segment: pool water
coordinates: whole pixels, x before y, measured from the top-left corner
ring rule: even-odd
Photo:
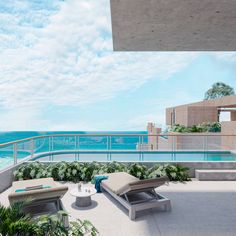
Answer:
[[[108,161],[133,162],[170,162],[223,162],[236,161],[236,154],[229,152],[189,152],[171,152],[143,151],[142,153],[132,150],[134,151],[127,151],[123,152],[117,151],[112,151],[108,152],[102,151],[84,151],[73,153],[57,152],[56,154],[50,155],[46,154],[40,155],[32,160],[39,161],[44,161],[48,162],[53,161],[57,162],[60,161],[79,161],[83,162],[96,161],[104,162]],[[13,165],[14,164],[13,153],[11,152],[0,152],[0,170]],[[30,155],[26,152],[22,152],[17,155],[18,163],[23,158]]]
[[[68,154],[62,153],[55,154],[48,156],[43,156],[33,159],[39,161],[107,161],[136,162],[141,161],[156,162],[160,161],[161,162],[205,162],[211,161],[215,162],[220,161],[236,161],[236,154],[229,152],[174,152],[176,153],[170,152],[142,152],[142,156],[140,153],[130,151],[124,152],[109,152],[109,153],[100,151],[102,152],[95,152],[97,153],[88,152]]]

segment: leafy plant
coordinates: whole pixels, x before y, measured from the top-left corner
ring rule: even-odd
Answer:
[[[14,172],[15,179],[17,180],[39,178],[48,177],[52,177],[56,180],[61,181],[70,181],[74,182],[85,181],[90,181],[94,182],[94,176],[98,174],[110,173],[119,172],[127,172],[136,177],[140,179],[151,178],[166,175],[172,180],[184,181],[188,178],[184,178],[182,175],[187,174],[187,169],[180,171],[180,168],[177,168],[176,173],[177,177],[174,177],[175,173],[173,173],[176,168],[170,168],[174,165],[156,165],[153,167],[149,168],[145,165],[135,163],[127,165],[122,163],[116,162],[111,162],[102,164],[97,162],[86,163],[74,162],[60,162],[55,164],[53,163],[48,165],[36,162],[30,162],[19,167],[19,169]],[[165,171],[168,170],[169,172]]]
[[[103,165],[102,168],[102,170],[106,173],[122,172],[127,172],[127,166],[124,164],[118,162],[112,161],[114,162],[108,162],[108,163]]]
[[[174,132],[186,133],[190,131],[189,130],[188,127],[184,126],[185,125],[175,124],[177,125],[173,125],[170,129],[169,131]]]
[[[158,177],[167,176],[168,177],[170,181],[181,181],[181,182],[190,180],[188,173],[188,168],[177,164],[178,165],[172,165],[167,164],[163,165],[156,165],[149,169],[149,173],[148,178],[154,178]]]
[[[165,168],[166,175],[167,175],[170,181],[181,181],[181,182],[185,181],[189,181],[190,179],[188,173],[188,168],[177,164],[178,165],[166,165]]]
[[[18,235],[16,236],[32,235],[36,234],[37,230],[37,227],[33,224],[32,224],[30,216],[24,214],[22,210],[23,206],[23,203],[16,203],[9,207],[5,207],[1,205],[0,206],[0,235],[5,236],[13,236]]]
[[[98,230],[94,227],[90,221],[86,220],[82,221],[78,219],[77,221],[73,222],[71,222],[71,236],[79,236],[88,235],[88,232],[91,236],[95,236],[99,234]]]
[[[68,235],[68,230],[58,218],[57,215],[42,215],[34,220],[34,223],[39,230],[38,231],[38,235],[43,236],[61,236],[65,235],[64,236]]]
[[[220,132],[221,130],[221,124],[218,122],[207,122],[209,123],[204,123],[196,125],[194,125],[190,127],[185,127],[187,126],[177,124],[172,126],[172,127],[168,130],[172,132],[187,133],[194,133],[199,132],[197,133],[208,132]]]
[[[146,179],[148,174],[148,170],[147,166],[136,163],[132,164],[128,167],[128,173],[140,179]]]
[[[166,166],[168,165],[157,165],[159,164],[156,165],[149,169],[148,174],[148,178],[154,178],[159,177],[166,176]]]
[[[62,222],[57,215],[44,215],[36,218],[32,218],[31,216],[24,214],[22,210],[24,205],[23,203],[16,203],[10,207],[5,207],[0,204],[0,235],[5,236],[81,236],[86,235],[91,236],[95,236],[99,234],[97,230],[92,223],[86,220],[83,221],[78,219],[79,220],[70,223],[69,227],[65,227]]]

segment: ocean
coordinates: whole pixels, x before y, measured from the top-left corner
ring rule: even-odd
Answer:
[[[0,144],[4,143],[14,141],[31,137],[44,135],[63,134],[63,135],[68,134],[116,134],[121,136],[116,136],[111,138],[110,143],[111,141],[111,149],[122,149],[126,146],[126,149],[136,149],[136,144],[140,141],[138,136],[122,136],[122,134],[129,134],[133,135],[142,134],[147,134],[147,131],[89,131],[34,131],[11,131],[7,132],[0,132]],[[95,135],[91,137],[80,137],[79,142],[79,149],[106,149],[107,143],[107,137],[100,137]],[[69,149],[74,148],[75,138],[68,136],[63,137],[54,137],[54,145],[53,150],[60,149],[62,145],[66,145]],[[48,141],[44,139],[44,146],[43,150],[47,145],[48,148]],[[38,140],[40,146],[42,140]],[[41,149],[42,152],[42,148]]]

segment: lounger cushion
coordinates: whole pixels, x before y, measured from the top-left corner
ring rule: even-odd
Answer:
[[[102,174],[109,177],[108,178],[108,179],[102,181],[101,185],[104,186],[109,189],[113,192],[118,195],[122,193],[125,188],[127,188],[127,187],[130,183],[137,182],[139,179],[125,172],[116,172],[118,173]]]
[[[160,186],[164,184],[169,181],[167,177],[162,177],[151,179],[140,180],[137,178],[127,173],[123,172],[119,172],[115,173],[107,174],[105,175],[108,176],[108,179],[102,181],[101,185],[109,189],[113,192],[118,195],[122,195],[131,191],[146,189],[155,188]]]
[[[169,181],[168,177],[164,176],[165,177],[161,177],[150,179],[139,180],[135,182],[129,184],[129,189],[128,187],[126,192],[125,190],[124,193],[130,191],[141,189],[147,188],[145,189],[152,188],[156,188],[163,185],[164,184]]]
[[[53,179],[54,178],[43,178],[41,179],[25,180],[21,181],[17,181],[12,183],[12,193],[10,193],[8,197],[11,204],[14,202],[21,201],[29,200],[34,201],[45,199],[59,198],[61,197],[67,192],[68,188],[67,186],[61,186],[56,183]],[[31,190],[23,192],[14,192],[18,189],[23,189],[27,187],[35,186],[36,185],[46,185],[52,187],[50,188],[42,188],[44,189]]]

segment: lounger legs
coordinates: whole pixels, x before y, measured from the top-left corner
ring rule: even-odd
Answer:
[[[129,217],[132,221],[133,220],[136,218],[136,214],[135,210],[131,208],[130,210],[129,208]]]
[[[164,206],[164,210],[167,211],[171,211],[171,204],[170,199],[169,202],[168,200]]]

